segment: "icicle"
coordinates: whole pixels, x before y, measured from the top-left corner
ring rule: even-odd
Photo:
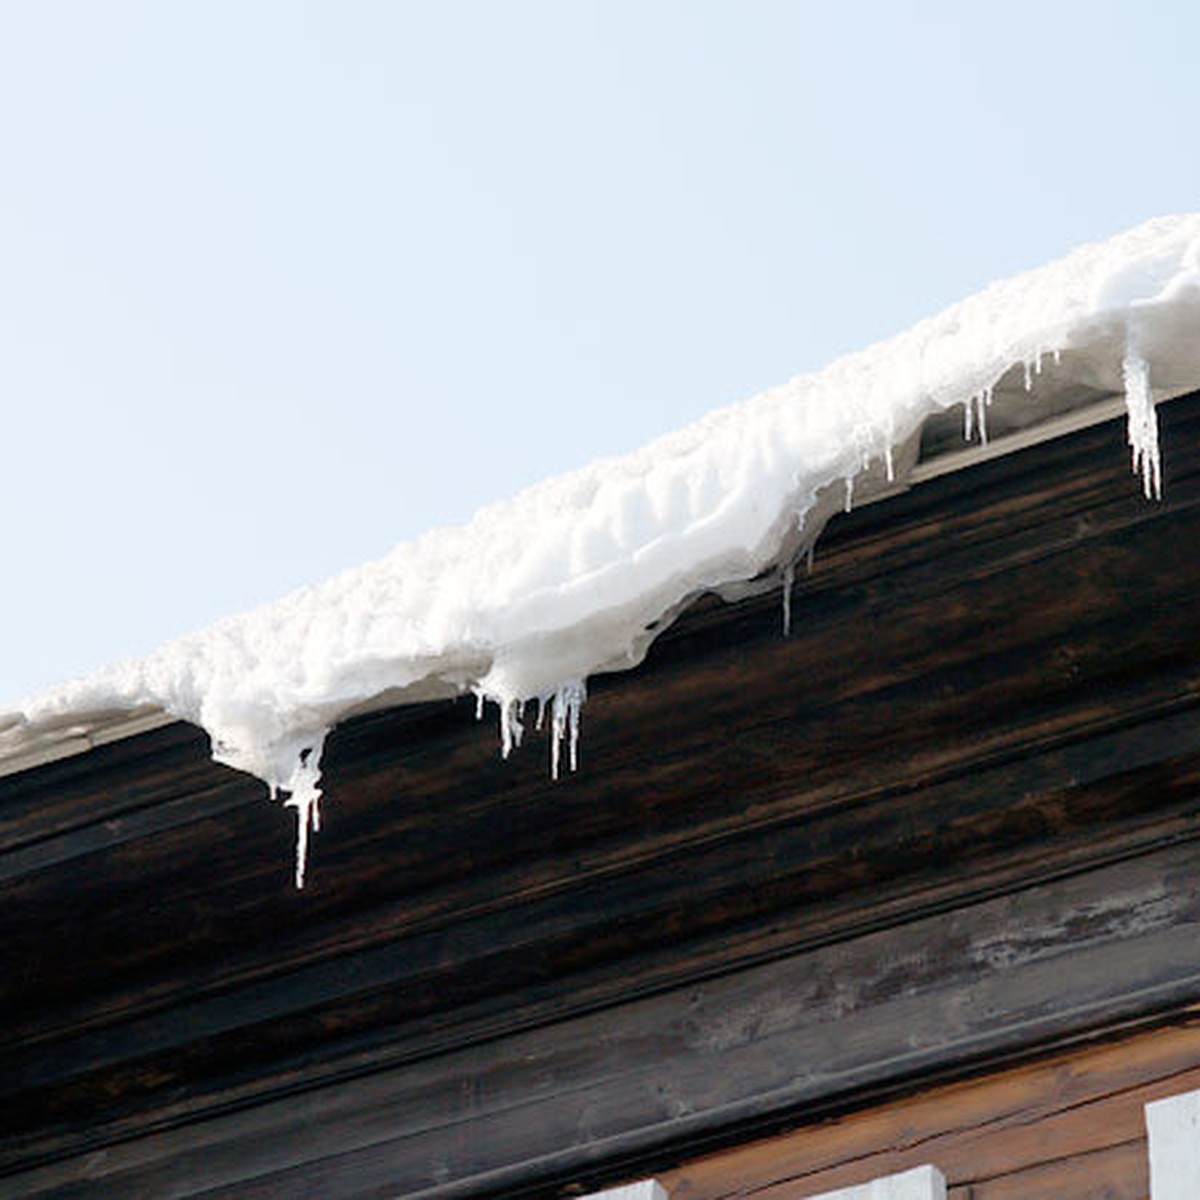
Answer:
[[[992,388],[986,387],[976,396],[977,418],[977,423],[981,445],[986,447],[988,443],[988,431],[986,410],[990,406],[992,398]]]
[[[1161,499],[1161,463],[1159,450],[1157,420],[1150,384],[1148,364],[1136,347],[1131,331],[1127,337],[1127,343],[1122,368],[1128,423],[1128,440],[1131,448],[1132,470],[1141,477],[1144,494],[1147,499]]]
[[[283,805],[297,811],[297,829],[295,885],[298,890],[304,887],[310,835],[320,831],[320,761],[324,742],[312,747],[307,747],[299,752],[298,761],[285,785],[273,789],[274,796],[278,796],[280,789],[291,793]]]
[[[984,446],[988,445],[988,435],[986,409],[991,406],[993,395],[993,387],[987,386],[964,401],[964,440],[969,442],[976,431],[978,432],[980,444]]]
[[[854,488],[853,477],[848,475],[844,479],[845,492],[844,507],[844,511],[848,514],[852,511],[853,503],[853,492]]]
[[[586,682],[581,680],[573,685],[569,698],[568,722],[569,736],[569,764],[572,772],[577,771],[579,762],[579,742],[582,706],[586,696]]]
[[[499,722],[502,758],[508,759],[513,749],[520,746],[524,731],[522,721],[524,709],[524,702],[514,698],[508,698],[497,701],[499,709]]]
[[[1032,392],[1033,381],[1032,362],[1027,359],[1024,364],[1024,388],[1027,393]]]
[[[791,620],[791,595],[794,583],[795,571],[794,562],[789,562],[783,567],[782,578],[782,617],[783,635],[786,639],[790,634]],[[809,552],[811,556],[811,546]]]
[[[890,441],[885,445],[884,456],[884,461],[887,481],[890,483],[895,483],[895,477],[893,451]]]
[[[484,713],[485,696],[484,692],[480,690],[476,690],[475,694],[476,698],[476,702],[475,717],[476,721],[481,721],[483,717]]]
[[[569,768],[573,773],[578,767],[578,747],[581,709],[586,696],[586,688],[583,681],[571,681],[560,686],[553,694],[550,700],[551,723],[550,732],[551,776],[556,781],[559,776],[562,742],[567,740]]]

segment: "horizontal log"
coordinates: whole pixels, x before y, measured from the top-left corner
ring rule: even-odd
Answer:
[[[1127,1200],[1145,1200],[1148,1191],[1145,1104],[1193,1088],[1200,1082],[1200,1026],[1194,1013],[1177,1025],[1082,1047],[967,1082],[925,1090],[910,1098],[858,1111],[693,1161],[662,1174],[673,1200],[720,1200],[752,1194],[757,1200],[790,1200],[826,1189],[852,1185],[925,1162],[935,1162],[947,1177],[952,1197],[1055,1197],[1059,1200],[1078,1200],[1101,1195]]]
[[[502,1195],[541,1177],[548,1194],[563,1178],[672,1147],[675,1154],[712,1136],[746,1132],[789,1113],[817,1111],[986,1060],[1177,1008],[1200,994],[1200,845],[1186,844],[697,984],[686,996],[663,994],[335,1085],[107,1150],[104,1155],[43,1168],[5,1181],[12,1196],[61,1195],[169,1195],[182,1179],[193,1194],[237,1187],[239,1196],[358,1196],[387,1191],[414,1197],[460,1197],[491,1189]]]

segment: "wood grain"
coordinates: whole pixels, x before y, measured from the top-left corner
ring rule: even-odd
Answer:
[[[209,762],[201,733],[176,725],[0,780],[0,1189],[7,1194],[190,1194],[216,1189],[320,1187],[319,1195],[548,1195],[862,1102],[1019,1059],[1126,1022],[1160,1022],[1200,998],[1196,927],[1200,842],[1200,559],[1200,397],[1163,407],[1168,500],[1147,505],[1127,476],[1122,428],[1104,426],[935,482],[835,522],[793,595],[794,635],[782,639],[777,591],[730,605],[702,597],[659,639],[638,671],[595,680],[585,714],[581,772],[552,785],[540,741],[501,764],[491,721],[478,725],[467,702],[436,703],[359,718],[334,731],[327,750],[325,819],[303,894],[290,887],[292,815],[266,801],[263,786]]]
[[[1178,1025],[1053,1056],[1037,1063],[915,1095],[905,1100],[850,1114],[690,1163],[661,1175],[673,1200],[727,1200],[748,1196],[760,1200],[794,1200],[932,1162],[946,1175],[951,1197],[990,1200],[1082,1200],[1096,1197],[1147,1200],[1148,1184],[1144,1107],[1147,1102],[1195,1088],[1200,1082],[1200,1019],[1188,1019]]]

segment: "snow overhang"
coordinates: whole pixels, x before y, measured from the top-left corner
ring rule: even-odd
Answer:
[[[559,477],[482,511],[464,528],[435,531],[379,560],[178,641],[144,660],[117,665],[21,703],[0,720],[0,771],[20,770],[177,717],[203,726],[211,735],[214,757],[260,777],[299,809],[302,845],[318,819],[320,753],[328,728],[357,712],[470,692],[497,705],[505,753],[521,741],[526,703],[535,702],[548,716],[552,759],[574,742],[587,677],[637,665],[655,635],[698,593],[751,586],[789,571],[836,511],[1123,412],[1127,421],[1133,466],[1148,497],[1161,486],[1154,403],[1200,386],[1200,222],[1200,214],[1161,219],[985,290],[902,334],[704,419],[638,451]]]

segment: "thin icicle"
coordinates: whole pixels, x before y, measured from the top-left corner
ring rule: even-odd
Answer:
[[[970,443],[974,431],[973,426],[974,410],[978,399],[977,395],[973,395],[963,402],[964,416],[963,420],[964,428],[963,437],[965,442]]]
[[[790,636],[791,620],[791,595],[794,583],[795,573],[794,562],[790,561],[783,567],[782,578],[782,618],[783,634],[785,638]]]
[[[273,789],[276,797],[281,789],[291,793],[284,804],[297,811],[297,827],[295,885],[298,890],[304,888],[310,838],[311,834],[319,832],[321,826],[320,807],[321,791],[320,786],[320,763],[323,746],[323,740],[313,747],[307,747],[299,753],[297,764],[283,787]]]
[[[1136,347],[1132,332],[1128,337],[1122,368],[1128,423],[1128,440],[1131,448],[1132,470],[1141,477],[1144,495],[1149,499],[1161,499],[1161,464],[1158,440],[1157,416],[1151,391],[1148,364]]]
[[[1024,363],[1024,389],[1028,393],[1032,391],[1033,383],[1033,365],[1030,359],[1026,359]]]
[[[484,714],[485,696],[483,691],[478,690],[475,692],[476,700],[475,719],[478,721],[482,720]]]
[[[586,695],[585,683],[579,679],[562,685],[555,691],[550,699],[551,724],[550,733],[551,777],[556,781],[559,777],[562,742],[567,740],[569,769],[573,772],[578,769],[578,747],[581,711]]]
[[[895,475],[893,451],[890,441],[885,445],[884,452],[884,461],[887,481],[891,484],[895,482]]]
[[[522,721],[524,710],[524,702],[514,698],[497,699],[499,711],[499,724],[502,758],[508,759],[513,749],[520,746],[524,731]]]
[[[986,387],[976,396],[977,422],[981,446],[987,447],[988,442],[987,410],[992,402],[992,387]]]
[[[844,478],[845,495],[844,502],[844,511],[848,514],[852,511],[853,503],[854,483],[853,476],[849,475]]]

